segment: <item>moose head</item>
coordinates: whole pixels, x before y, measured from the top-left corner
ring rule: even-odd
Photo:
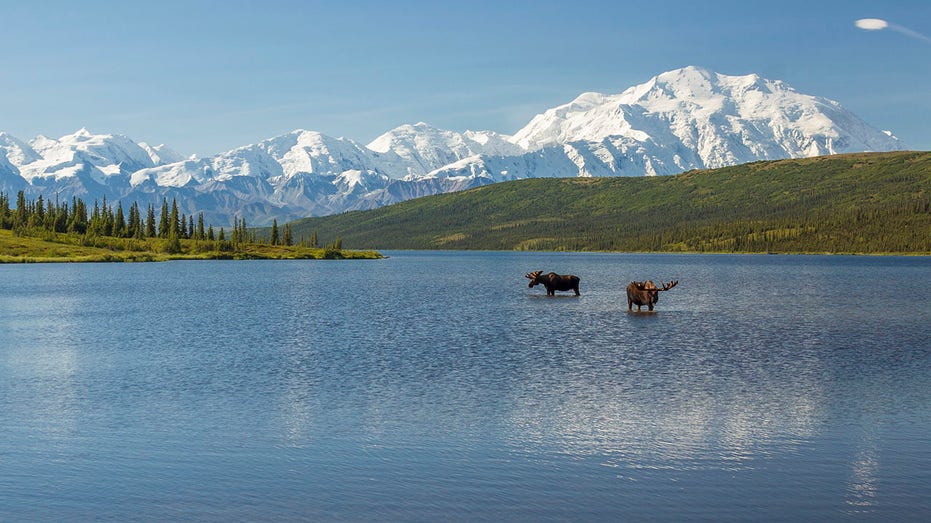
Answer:
[[[651,279],[645,282],[632,281],[627,287],[628,308],[630,312],[635,303],[638,308],[638,313],[641,309],[641,306],[646,305],[649,311],[653,311],[655,304],[658,302],[659,292],[669,290],[678,284],[677,280],[663,284],[662,288],[657,287]]]

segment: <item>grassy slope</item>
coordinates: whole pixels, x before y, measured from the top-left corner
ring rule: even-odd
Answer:
[[[321,259],[324,254],[323,249],[253,244],[244,246],[240,252],[224,252],[213,249],[213,242],[197,242],[182,239],[182,252],[177,254],[164,253],[166,241],[157,239],[137,240],[110,238],[98,238],[93,246],[84,245],[80,236],[61,234],[48,234],[43,238],[14,236],[10,230],[0,230],[0,263],[37,262],[164,261],[182,259]],[[369,259],[382,257],[379,253],[372,251],[353,251],[343,250],[342,254],[344,258]]]
[[[341,236],[345,245],[361,248],[396,249],[595,250],[642,251],[931,253],[931,152],[898,152],[859,154],[765,162],[663,177],[532,179],[491,185],[463,192],[421,198],[378,209],[292,222],[292,234],[309,236],[314,229],[322,239]]]

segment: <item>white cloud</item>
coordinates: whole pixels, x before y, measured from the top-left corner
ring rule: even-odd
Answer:
[[[881,19],[871,18],[867,18],[863,19],[860,19],[855,22],[856,26],[861,29],[868,30],[878,30],[885,29],[889,25],[887,21]]]

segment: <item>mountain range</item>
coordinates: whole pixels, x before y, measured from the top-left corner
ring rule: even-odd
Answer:
[[[584,93],[572,101],[539,114],[512,136],[486,131],[454,132],[419,123],[392,129],[365,146],[348,138],[334,138],[314,131],[298,130],[207,158],[185,157],[167,147],[137,143],[123,135],[93,134],[84,129],[55,140],[41,135],[27,143],[0,131],[0,191],[52,197],[137,201],[143,205],[176,198],[183,213],[203,212],[209,224],[226,225],[237,215],[253,225],[373,208],[417,197],[523,178],[666,175],[693,169],[722,167],[761,160],[810,157],[837,153],[904,150],[904,146],[892,133],[875,129],[833,100],[800,93],[782,82],[754,75],[728,76],[692,66],[658,75],[619,94]]]

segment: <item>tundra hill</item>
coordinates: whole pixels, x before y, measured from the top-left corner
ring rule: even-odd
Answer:
[[[322,241],[338,237],[351,248],[698,252],[886,253],[931,253],[931,152],[853,153],[852,154],[757,162],[711,170],[695,170],[673,176],[625,178],[572,178],[528,179],[485,186],[457,193],[424,197],[373,210],[293,221],[292,235],[309,238],[314,230]]]

